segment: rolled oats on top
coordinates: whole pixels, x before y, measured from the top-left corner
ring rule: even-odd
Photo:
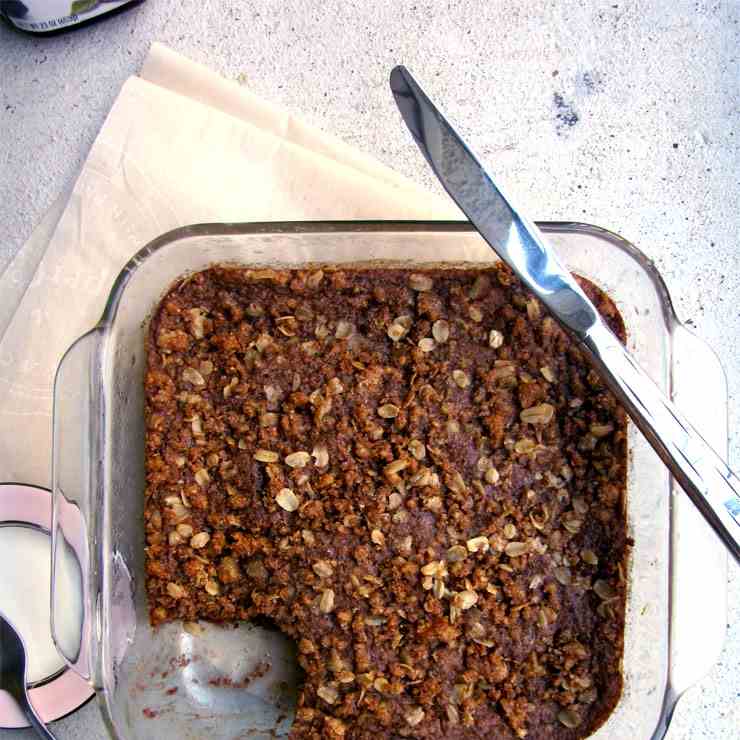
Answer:
[[[592,372],[578,348],[504,266],[484,269],[357,269],[327,266],[291,270],[212,267],[175,286],[159,304],[149,328],[146,392],[146,582],[152,625],[178,619],[189,625],[266,618],[295,640],[305,676],[291,733],[293,739],[466,738],[574,739],[588,736],[606,719],[620,697],[625,597],[624,564],[628,546],[625,521],[626,426],[624,413]],[[586,281],[579,281],[615,331],[624,338],[623,324],[612,302]]]

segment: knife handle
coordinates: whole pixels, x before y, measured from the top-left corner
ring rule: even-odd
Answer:
[[[588,332],[582,345],[610,388],[681,486],[735,558],[740,564],[740,479],[711,447],[642,369],[633,357],[603,322],[599,321]]]

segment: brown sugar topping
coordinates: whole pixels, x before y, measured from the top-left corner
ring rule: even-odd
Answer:
[[[498,265],[486,270],[319,269],[285,270],[214,267],[176,284],[161,302],[150,324],[146,384],[146,570],[151,622],[268,618],[297,642],[305,677],[291,738],[580,738],[589,735],[610,713],[620,696],[624,619],[626,420],[623,412],[573,342],[505,267]],[[580,283],[621,338],[625,329],[612,301],[583,279]]]

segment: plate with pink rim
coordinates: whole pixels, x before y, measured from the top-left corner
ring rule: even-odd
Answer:
[[[95,695],[92,687],[66,665],[54,646],[50,628],[50,593],[52,501],[50,490],[25,484],[5,483],[0,485],[0,608],[21,632],[28,651],[27,675],[30,700],[42,720],[47,723],[71,714]],[[17,729],[29,726],[26,717],[8,693],[0,689],[0,729]]]

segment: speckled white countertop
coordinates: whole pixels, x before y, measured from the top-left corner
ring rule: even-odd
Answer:
[[[719,353],[730,383],[730,430],[740,427],[740,84],[740,3],[697,0],[616,0],[612,2],[468,0],[249,0],[185,0],[149,3],[90,28],[55,38],[35,39],[0,29],[0,266],[17,251],[59,192],[76,174],[123,81],[138,69],[151,41],[158,40],[277,101],[429,187],[437,187],[399,120],[387,88],[388,69],[400,61],[412,69],[526,211],[539,219],[586,221],[619,232],[652,257],[668,283],[679,315]],[[730,564],[727,645],[715,669],[680,701],[669,736],[673,740],[738,737],[740,722],[740,577]],[[53,726],[59,737],[89,740],[105,737],[97,706],[93,703]],[[740,433],[731,434],[730,461],[740,468]],[[0,731],[1,740],[32,738],[30,731]]]

